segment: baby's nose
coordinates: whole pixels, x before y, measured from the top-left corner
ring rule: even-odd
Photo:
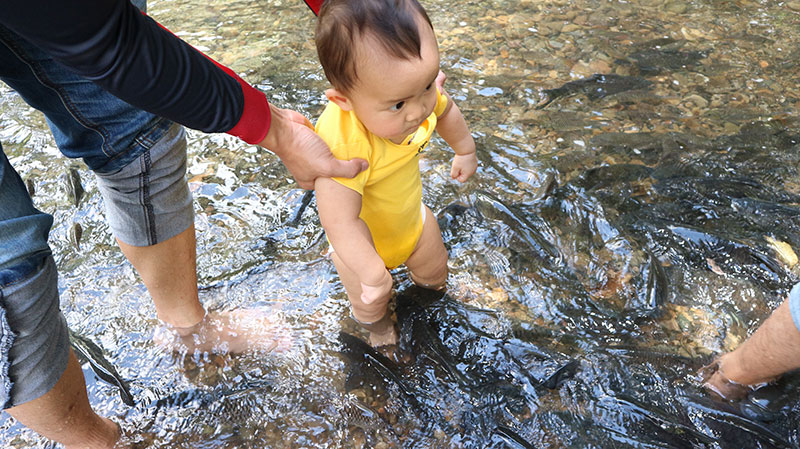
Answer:
[[[410,122],[421,122],[425,117],[426,112],[425,104],[419,103],[413,108],[409,108],[409,112],[406,119]]]

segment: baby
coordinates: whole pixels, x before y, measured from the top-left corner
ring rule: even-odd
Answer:
[[[315,188],[320,219],[333,250],[332,258],[350,300],[354,319],[370,332],[370,343],[375,347],[397,343],[397,331],[388,311],[392,284],[389,270],[405,263],[415,284],[432,289],[443,289],[447,275],[447,254],[435,216],[422,202],[419,155],[428,144],[434,128],[455,151],[451,172],[452,178],[464,183],[477,169],[476,147],[462,114],[450,97],[436,86],[440,60],[438,46],[430,20],[417,0],[325,0],[320,12],[315,37],[319,59],[332,88],[325,91],[329,102],[315,128],[338,159],[364,158],[370,167],[354,178],[317,178]]]

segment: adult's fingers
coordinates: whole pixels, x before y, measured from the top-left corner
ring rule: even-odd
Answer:
[[[440,69],[435,80],[435,83],[437,87],[438,87],[440,91],[442,90],[446,80],[446,74],[442,71]]]
[[[329,171],[328,177],[336,177],[351,178],[356,176],[364,170],[368,168],[369,164],[366,160],[362,159],[343,160],[333,159]]]

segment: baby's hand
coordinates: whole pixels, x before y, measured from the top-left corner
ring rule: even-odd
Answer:
[[[388,271],[384,269],[384,275],[377,285],[369,285],[361,282],[361,286],[362,290],[361,299],[364,304],[370,304],[389,295],[392,287],[392,278]]]
[[[478,166],[476,152],[463,155],[455,155],[452,165],[451,172],[451,178],[463,183],[476,172]]]

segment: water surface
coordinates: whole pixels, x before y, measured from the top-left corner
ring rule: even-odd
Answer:
[[[209,308],[259,307],[280,314],[291,327],[296,345],[286,354],[263,357],[172,357],[151,344],[157,322],[150,298],[110,236],[93,178],[83,165],[59,156],[43,119],[7,89],[0,90],[0,139],[16,170],[35,187],[35,205],[56,217],[50,240],[59,266],[62,308],[72,329],[96,342],[130,385],[137,405],[125,406],[116,389],[85,368],[91,401],[99,412],[120,419],[141,447],[236,448],[772,448],[797,447],[800,411],[791,385],[776,393],[786,406],[766,423],[708,397],[698,387],[694,373],[715,354],[735,348],[779,303],[797,277],[795,249],[800,246],[800,123],[798,116],[799,2],[636,0],[510,0],[473,2],[424,2],[438,34],[448,91],[458,101],[478,144],[480,172],[464,186],[448,179],[452,152],[437,137],[421,161],[426,202],[438,215],[451,261],[447,294],[435,295],[413,288],[403,268],[396,272],[397,314],[403,336],[400,362],[389,361],[355,340],[346,297],[329,259],[312,197],[297,188],[275,156],[226,136],[189,132],[189,175],[195,203],[201,297]],[[173,31],[265,91],[272,102],[316,118],[323,106],[326,84],[313,50],[313,17],[303,3],[285,0],[229,1],[151,1],[149,13]],[[0,421],[0,446],[19,448],[40,447],[46,443],[5,416]],[[71,167],[77,168],[87,193],[76,207],[65,188]],[[73,239],[75,223],[83,230],[79,244]]]

